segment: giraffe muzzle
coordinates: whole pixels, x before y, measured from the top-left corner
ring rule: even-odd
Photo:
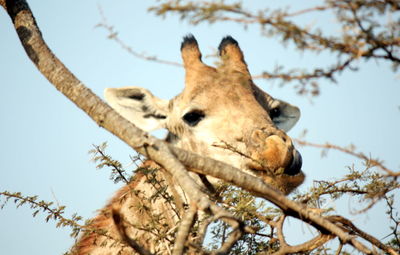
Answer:
[[[290,175],[296,175],[301,172],[302,162],[302,158],[299,152],[294,147],[290,138],[283,132],[279,130],[274,130],[273,134],[260,130],[253,131],[251,138],[252,149],[251,155],[252,163],[250,163],[251,169],[261,171],[267,171],[275,175],[283,174]]]

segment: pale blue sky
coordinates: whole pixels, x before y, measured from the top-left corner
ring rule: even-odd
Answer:
[[[38,195],[41,199],[58,202],[67,206],[67,213],[76,213],[87,218],[95,216],[95,210],[101,208],[118,187],[108,180],[109,171],[97,171],[88,154],[92,144],[109,143],[108,152],[125,164],[129,164],[129,154],[133,154],[132,150],[110,134],[96,125],[80,110],[52,87],[29,60],[22,48],[7,14],[2,10],[0,14],[0,82],[1,86],[0,105],[0,190],[19,191],[26,195]],[[179,93],[183,86],[183,70],[177,67],[157,64],[134,58],[121,49],[115,42],[107,39],[105,31],[94,27],[101,19],[97,6],[101,5],[110,24],[114,24],[121,38],[139,52],[144,52],[172,61],[180,62],[179,48],[182,36],[190,32],[197,37],[204,56],[213,53],[222,37],[229,34],[236,38],[245,54],[251,73],[258,74],[265,70],[271,71],[278,62],[288,68],[297,67],[310,68],[317,65],[329,66],[333,60],[327,53],[316,56],[299,54],[290,47],[284,48],[278,40],[262,37],[257,26],[245,30],[234,24],[201,25],[194,27],[182,22],[175,15],[163,20],[147,12],[147,5],[157,1],[113,1],[97,0],[75,1],[31,0],[29,2],[46,41],[52,50],[79,79],[101,97],[104,88],[132,85],[145,87],[160,97],[168,99]],[[400,85],[399,74],[392,73],[387,63],[365,62],[361,59],[361,69],[356,73],[345,72],[339,76],[337,85],[321,80],[322,95],[311,101],[307,98],[297,96],[293,88],[289,86],[282,88],[260,80],[255,82],[270,94],[300,107],[302,116],[298,124],[289,134],[293,137],[298,137],[304,129],[308,130],[307,140],[320,143],[331,142],[343,146],[353,143],[361,150],[385,161],[388,167],[399,170],[400,161],[398,146],[400,125]],[[43,215],[31,218],[32,211],[26,206],[18,209],[11,203],[0,211],[0,254],[63,254],[74,241],[69,237],[69,229],[57,229],[53,222],[45,223]],[[308,189],[314,180],[338,178],[345,173],[346,166],[358,161],[346,155],[330,152],[328,158],[321,158],[319,149],[299,148],[304,160],[303,170],[308,176],[301,189]],[[361,227],[381,239],[389,233],[388,221],[380,203],[367,214],[350,214],[349,206],[354,210],[356,199],[345,198],[338,204],[329,203]],[[300,22],[321,24],[335,32],[334,19],[320,15],[304,17]],[[307,227],[294,224],[298,228],[291,230],[290,241],[299,242],[309,232]],[[261,6],[268,7],[268,1],[252,1],[250,8]],[[212,64],[213,60],[205,58],[206,63]]]

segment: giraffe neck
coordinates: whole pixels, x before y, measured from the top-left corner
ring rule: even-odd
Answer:
[[[78,255],[89,254],[93,255],[102,254],[135,254],[132,244],[137,244],[153,253],[161,252],[162,255],[167,250],[172,248],[176,228],[184,207],[187,202],[184,194],[180,187],[173,184],[171,176],[156,164],[152,161],[146,161],[138,170],[133,180],[118,191],[109,202],[87,226],[94,231],[82,235],[73,248],[72,253]]]

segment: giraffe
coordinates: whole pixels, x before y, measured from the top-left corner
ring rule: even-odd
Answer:
[[[191,34],[183,38],[181,51],[185,72],[185,88],[179,95],[170,100],[159,99],[146,89],[137,87],[109,88],[105,90],[106,101],[121,115],[143,130],[150,131],[162,128],[169,130],[165,141],[177,147],[208,157],[228,163],[244,171],[260,178],[285,194],[289,193],[303,182],[305,175],[301,170],[302,159],[286,132],[294,126],[300,117],[300,112],[298,108],[281,100],[275,99],[263,91],[253,83],[242,52],[236,40],[229,36],[223,38],[218,48],[222,64],[216,68],[203,64],[197,41]],[[158,184],[150,181],[147,174],[139,170],[130,183],[120,189],[109,202],[89,224],[93,228],[101,230],[103,235],[96,231],[83,235],[73,248],[73,254],[133,254],[141,247],[154,253],[167,254],[173,240],[173,232],[179,220],[179,214],[189,202],[179,185],[170,185],[174,179],[155,163],[149,160],[144,163],[144,167],[153,169],[160,168],[153,175]],[[208,176],[204,177],[191,173],[193,178],[201,185],[208,187],[218,183],[216,179]],[[165,191],[167,198],[150,200],[146,199],[157,193],[157,186],[165,181],[169,182]],[[154,222],[167,226],[171,233],[157,233]],[[127,245],[116,245],[104,244],[107,239]],[[169,196],[173,196],[175,203],[165,203]]]

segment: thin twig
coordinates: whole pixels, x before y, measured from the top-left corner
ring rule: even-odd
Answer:
[[[302,140],[296,139],[292,139],[300,145],[307,146],[316,147],[314,148],[332,149],[337,150],[342,152],[353,156],[364,160],[368,163],[368,165],[379,167],[380,169],[384,171],[390,176],[395,177],[400,176],[400,171],[398,172],[391,170],[385,166],[380,162],[377,160],[371,158],[360,152],[358,153],[350,149],[346,149],[346,148],[328,143],[322,144],[312,143]]]
[[[20,206],[26,203],[33,209],[38,209],[49,214],[46,218],[46,221],[52,219],[56,221],[58,226],[66,227],[67,226],[73,229],[74,236],[80,233],[83,235],[88,235],[92,233],[95,233],[108,239],[113,241],[113,245],[121,246],[122,249],[129,246],[123,242],[115,238],[111,235],[102,229],[96,228],[91,227],[90,224],[86,225],[82,225],[78,223],[78,220],[81,220],[80,217],[75,215],[72,219],[67,218],[63,216],[64,211],[63,206],[56,208],[52,208],[50,207],[52,203],[47,203],[43,201],[36,201],[36,197],[28,197],[24,196],[20,193],[12,193],[5,191],[1,191],[0,196],[6,197],[6,200],[13,198],[15,203],[18,202],[17,206]],[[40,211],[38,210],[33,215]]]
[[[109,156],[105,154],[101,147],[102,146],[94,145],[93,143],[93,147],[94,147],[96,151],[94,152],[100,154],[103,160],[101,161],[103,162],[109,167],[113,168],[112,172],[117,172],[119,177],[122,179],[125,184],[129,184],[129,180],[125,177],[124,172],[125,172],[122,168],[121,170],[121,166],[116,163],[116,161],[112,160]],[[96,161],[95,159],[94,161]]]
[[[115,30],[114,27],[108,24],[106,17],[103,10],[99,4],[98,8],[102,19],[100,23],[95,26],[98,27],[103,28],[108,31],[109,34],[108,34],[107,38],[113,40],[123,49],[133,56],[140,59],[157,63],[169,65],[179,67],[184,66],[180,63],[161,59],[156,56],[150,56],[143,53],[140,53],[136,51],[130,46],[127,45],[124,41],[119,38],[118,34]]]

